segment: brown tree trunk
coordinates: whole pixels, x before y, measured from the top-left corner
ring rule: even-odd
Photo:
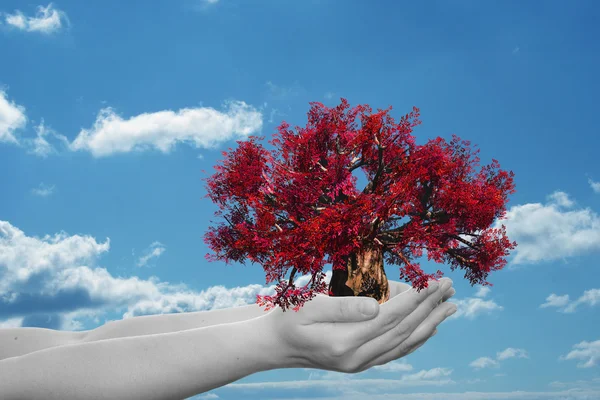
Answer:
[[[388,281],[385,273],[383,261],[383,252],[378,248],[371,249],[363,249],[349,255],[345,270],[338,270],[334,269],[329,287],[329,292],[330,296],[362,296],[375,298],[381,305],[388,300],[390,293]]]

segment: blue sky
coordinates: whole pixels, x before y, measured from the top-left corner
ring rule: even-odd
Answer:
[[[503,169],[514,171],[517,193],[510,196],[506,224],[508,237],[519,242],[505,269],[490,275],[491,289],[472,287],[459,271],[421,259],[424,271],[440,269],[454,280],[458,312],[440,326],[439,333],[418,351],[396,362],[355,375],[296,369],[259,373],[195,398],[218,399],[377,399],[600,399],[600,274],[597,258],[600,248],[600,164],[596,153],[600,142],[597,121],[600,60],[600,6],[597,2],[353,1],[288,1],[196,0],[104,2],[59,1],[52,4],[5,0],[0,4],[0,148],[0,327],[34,326],[65,330],[92,329],[109,321],[138,315],[205,310],[243,305],[270,291],[261,266],[206,262],[203,237],[217,208],[207,197],[201,170],[212,172],[222,152],[250,134],[263,134],[268,141],[281,121],[304,126],[310,100],[333,106],[344,96],[352,105],[368,103],[375,109],[392,106],[395,119],[419,106],[423,123],[413,131],[418,145],[438,136],[450,141],[452,133],[479,146],[482,166],[497,158]],[[386,267],[388,278],[399,281],[398,266]]]

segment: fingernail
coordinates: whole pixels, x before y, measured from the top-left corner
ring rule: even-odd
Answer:
[[[454,314],[457,310],[457,308],[456,307],[452,307],[446,312],[445,316],[448,317]]]
[[[367,301],[369,302],[363,302],[360,307],[360,311],[365,315],[367,316],[371,316],[375,314],[377,310],[378,306],[379,305],[371,301]]]
[[[442,285],[442,290],[444,291],[448,289],[452,284],[452,282],[450,281],[445,281]]]

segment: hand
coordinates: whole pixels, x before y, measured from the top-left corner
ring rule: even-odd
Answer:
[[[448,311],[455,310],[456,306],[451,303],[437,307],[438,303],[452,296],[452,280],[443,277],[439,282],[430,281],[428,288],[419,293],[415,290],[395,285],[395,289],[402,292],[391,293],[388,301],[380,305],[374,299],[365,297],[331,297],[320,293],[308,302],[297,312],[290,310],[284,312],[279,307],[266,315],[282,350],[290,361],[290,367],[314,368],[349,373],[357,373],[378,365],[382,365],[409,354],[428,340],[434,333],[438,324],[444,320]],[[373,310],[373,314],[362,314],[363,307]]]
[[[403,292],[412,288],[412,286],[403,282],[399,282],[390,280],[388,280],[388,284],[390,289],[390,299],[399,294]],[[451,288],[447,290],[443,297],[439,302],[438,305],[447,300],[451,297],[456,293],[455,289],[451,287]],[[444,280],[449,278],[441,278]]]

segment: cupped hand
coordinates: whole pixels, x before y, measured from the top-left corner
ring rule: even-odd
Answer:
[[[428,288],[418,292],[410,286],[390,281],[391,287],[390,299],[381,305],[374,299],[366,297],[332,297],[322,294],[305,303],[299,311],[275,309],[267,315],[271,327],[275,333],[278,343],[293,367],[315,368],[348,373],[357,373],[378,365],[382,365],[409,354],[428,340],[435,333],[437,325],[445,319],[449,311],[457,309],[453,303],[446,303],[438,307],[439,303],[448,299],[454,294],[451,279],[443,278],[437,282],[430,281]]]

